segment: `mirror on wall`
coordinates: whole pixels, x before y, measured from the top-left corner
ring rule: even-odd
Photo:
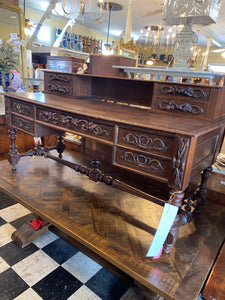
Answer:
[[[0,38],[4,41],[8,41],[10,38],[10,34],[14,33],[18,35],[19,40],[25,40],[24,33],[24,18],[23,11],[18,7],[14,5],[12,5],[0,0]],[[16,50],[14,51],[13,52],[13,59],[15,63],[16,67],[16,68],[19,72],[20,78],[23,84],[25,84],[26,72],[27,74],[26,65],[26,52],[25,45],[19,45],[15,47],[17,48],[12,47]],[[18,79],[18,75],[17,73],[17,77]]]

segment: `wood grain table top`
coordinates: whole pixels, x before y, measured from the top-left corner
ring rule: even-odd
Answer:
[[[177,299],[193,300],[197,298],[224,239],[225,235],[225,207],[216,204],[208,201],[199,214],[188,224],[180,229],[179,237],[169,254],[164,254],[158,259],[146,258],[146,254],[158,225],[162,211],[162,207],[146,200],[115,189],[104,184],[90,181],[85,175],[77,174],[72,170],[54,161],[40,157],[30,158],[26,157],[20,160],[16,171],[12,171],[8,161],[0,161],[1,174],[0,188],[19,202],[44,219],[50,222],[60,230],[130,276],[149,289],[168,299]],[[66,152],[63,157],[69,160],[86,165],[89,163],[77,154]]]

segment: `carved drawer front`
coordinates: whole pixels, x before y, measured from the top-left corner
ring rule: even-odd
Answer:
[[[162,154],[164,156],[171,157],[172,155],[172,147],[174,139],[174,137],[172,136],[165,136],[158,133],[154,131],[147,132],[145,133],[142,131],[134,131],[127,129],[121,128],[119,129],[118,140],[118,144],[127,147],[132,148],[136,150],[149,152],[152,153]]]
[[[17,113],[18,113],[25,116],[33,118],[34,116],[34,107],[32,105],[28,104],[25,102],[18,101],[14,100],[11,100],[11,111]]]
[[[113,141],[113,136],[114,130],[113,126],[107,125],[102,124],[91,119],[92,118],[85,117],[78,115],[66,113],[47,110],[44,110],[40,108],[37,108],[37,117],[36,115],[37,120],[56,126],[61,127],[64,131],[68,130],[73,132],[83,134],[94,137],[99,138],[110,141]]]
[[[55,73],[46,73],[45,76],[45,90],[46,92],[50,92],[57,95],[70,96],[74,95],[73,94],[73,80],[72,75],[67,74]]]
[[[202,117],[205,117],[207,113],[208,103],[203,101],[193,100],[185,98],[182,99],[173,97],[174,96],[170,96],[167,98],[157,98],[155,101],[154,109],[157,110],[163,111],[167,113],[183,114]]]
[[[34,134],[35,130],[34,122],[23,118],[19,116],[13,115],[11,115],[11,124],[21,130],[27,132]]]
[[[157,86],[156,93],[156,97],[161,97],[159,98],[165,97],[169,99],[174,98],[174,99],[179,98],[186,99],[205,100],[205,101],[209,100],[210,88],[198,86],[191,86],[171,84],[158,84]]]
[[[47,86],[46,86],[44,91],[53,93],[57,95],[68,96],[72,96],[73,94],[73,86],[71,85],[66,84],[62,83],[47,83]]]
[[[47,81],[50,85],[50,83],[53,84],[60,84],[58,85],[65,84],[72,84],[73,79],[72,75],[67,74],[55,73],[46,73]]]
[[[133,171],[144,174],[151,175],[158,177],[160,177],[163,179],[168,179],[169,175],[170,165],[170,160],[169,160],[162,158],[157,157],[151,154],[144,154],[140,152],[131,150],[125,148],[117,147],[116,151],[115,160],[115,165],[117,165],[121,167],[126,167],[133,170]]]

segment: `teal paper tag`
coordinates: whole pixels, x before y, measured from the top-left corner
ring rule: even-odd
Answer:
[[[159,225],[154,237],[153,241],[148,251],[146,256],[149,257],[153,257],[158,255],[165,241],[174,221],[178,211],[178,207],[167,203],[165,203],[163,211]]]

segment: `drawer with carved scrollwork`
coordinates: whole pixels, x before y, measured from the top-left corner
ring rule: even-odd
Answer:
[[[142,130],[138,131],[139,130],[135,131],[128,129],[119,127],[118,141],[118,145],[122,145],[123,146],[128,147],[131,149],[142,151],[150,153],[156,153],[163,156],[167,157],[171,157],[172,155],[174,136],[169,134],[165,135],[161,134],[158,132],[152,130],[150,131],[146,131],[146,132]]]
[[[55,72],[56,73],[46,73],[45,75],[47,79],[47,83],[50,84],[70,84],[72,83],[73,79],[72,75],[67,74],[63,73],[59,73]]]
[[[32,134],[33,136],[35,133],[35,125],[33,121],[23,118],[19,116],[11,114],[11,125],[21,130]]]
[[[206,117],[208,112],[209,99],[210,95],[210,88],[199,86],[191,86],[174,84],[156,84],[155,89],[155,94],[153,98],[152,107],[153,110],[160,111],[164,113],[171,114],[183,114],[191,116]]]
[[[41,121],[42,122],[47,123],[53,127],[61,128],[65,131],[70,131],[82,135],[104,140],[113,141],[113,137],[114,127],[106,124],[102,124],[91,118],[86,117],[74,114],[66,113],[59,111],[53,110],[55,111],[40,109],[42,108],[37,108],[36,117],[37,121]]]
[[[167,98],[156,98],[154,102],[153,108],[154,110],[164,112],[168,114],[168,113],[179,114],[183,114],[192,116],[205,117],[207,116],[208,108],[208,103],[206,102],[197,101],[186,99],[177,99],[172,96],[171,96]]]
[[[73,94],[73,80],[72,75],[67,74],[55,73],[46,73],[45,76],[45,86],[44,90],[45,92],[57,95],[68,96],[72,96]]]
[[[161,97],[159,98],[165,97],[169,99],[172,98],[176,99],[177,98],[181,98],[184,100],[193,99],[200,101],[201,100],[207,101],[209,100],[210,92],[210,88],[202,86],[196,86],[182,85],[174,84],[170,83],[172,84],[157,84],[155,90],[156,88],[156,97]]]
[[[170,170],[171,160],[168,159],[155,156],[152,154],[146,154],[130,149],[120,147],[116,147],[116,149],[114,155],[114,160],[113,164],[119,166],[123,168],[129,169],[142,174],[149,175],[153,177],[160,178],[163,180],[167,180],[169,177]]]
[[[66,96],[72,96],[73,94],[73,87],[72,85],[68,85],[59,83],[54,84],[49,82],[45,88],[45,92],[50,92],[52,94]]]
[[[32,118],[34,117],[34,109],[33,105],[27,104],[27,103],[15,100],[12,100],[11,103],[11,111],[22,115],[25,116]]]

